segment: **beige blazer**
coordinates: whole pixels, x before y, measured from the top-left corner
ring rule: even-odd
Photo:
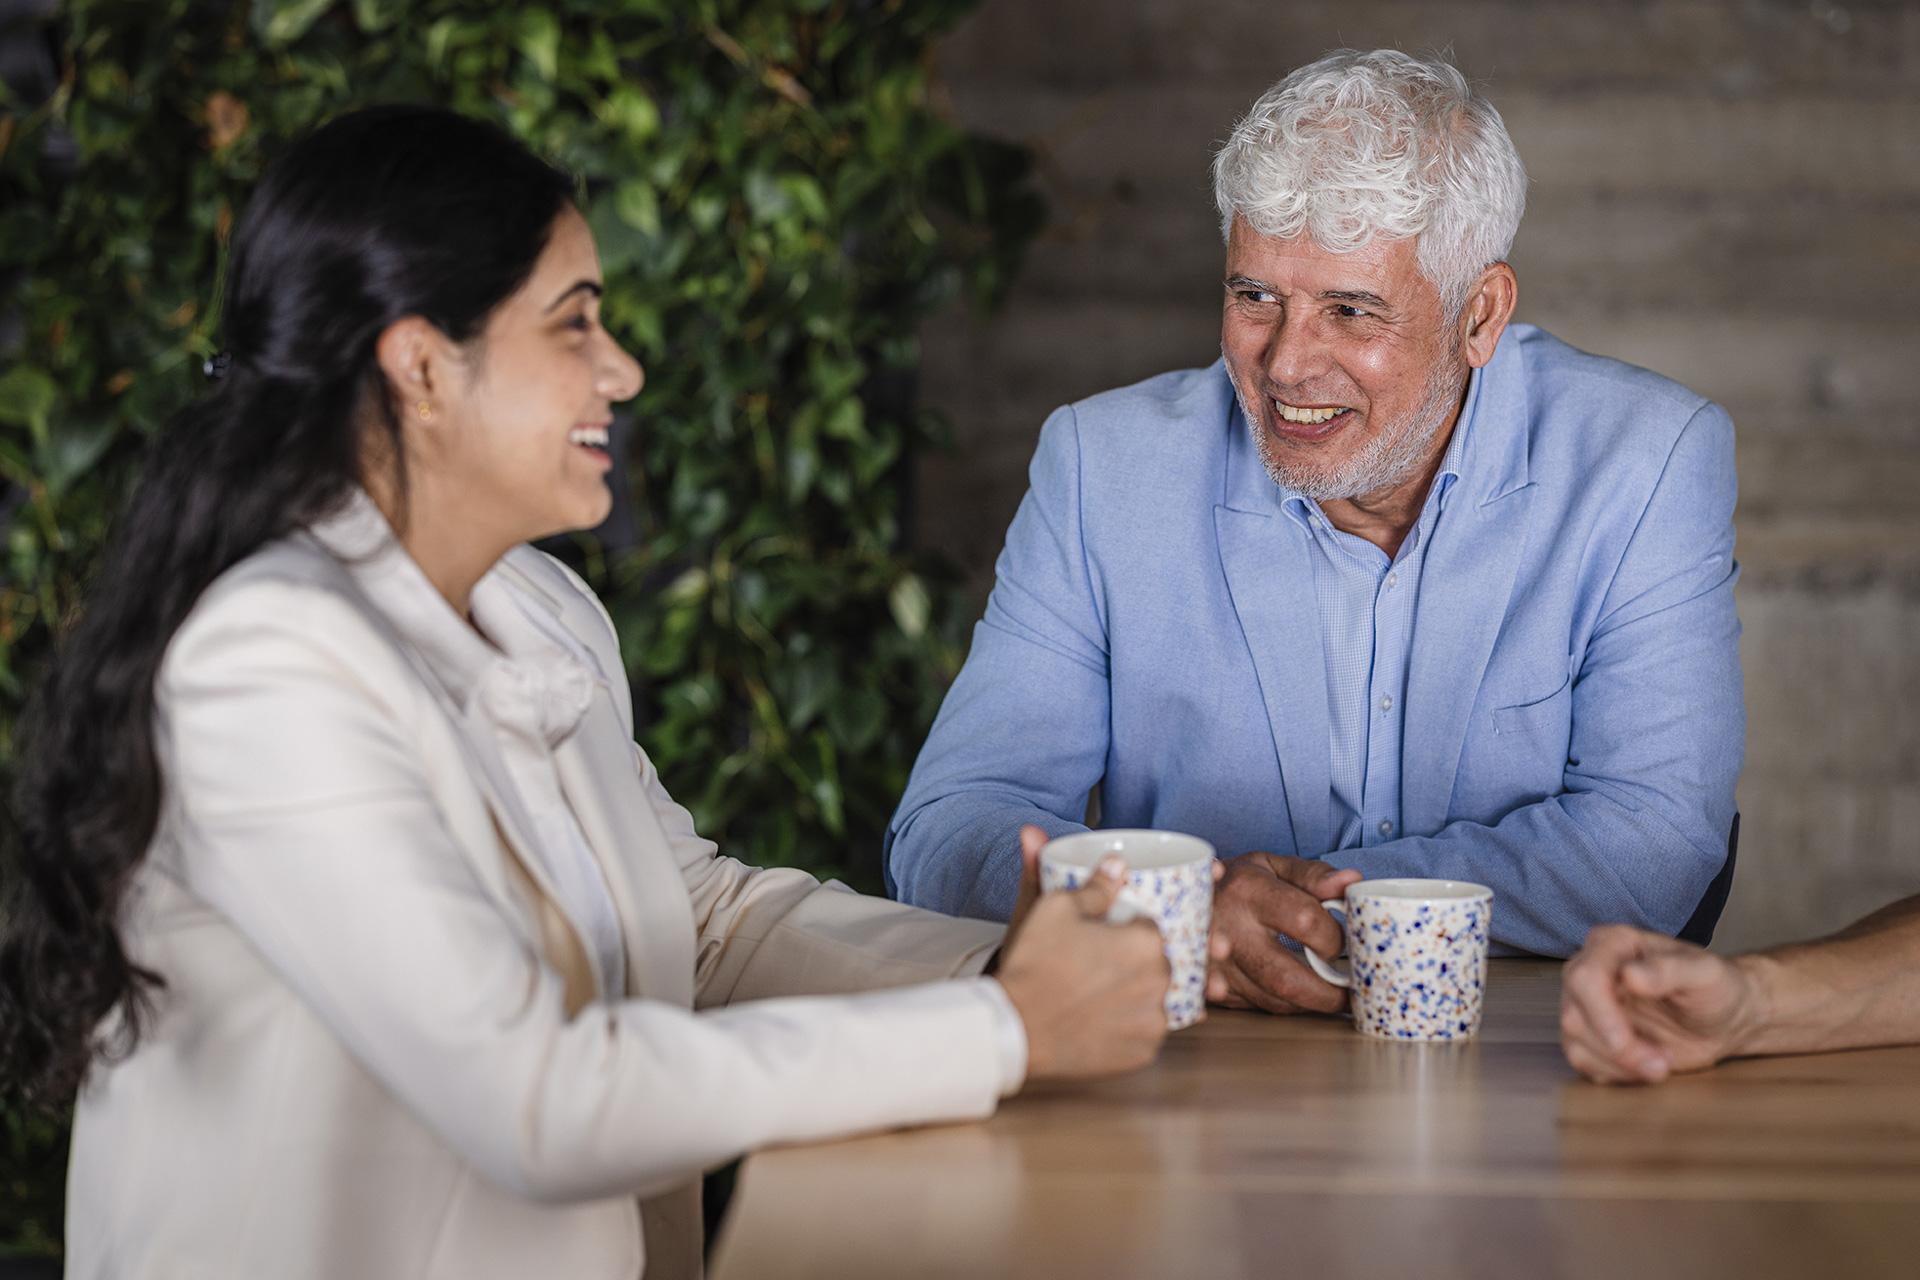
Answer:
[[[246,1280],[679,1276],[698,1273],[698,1172],[759,1144],[990,1114],[1001,1085],[993,1007],[971,984],[938,980],[979,971],[1002,931],[854,894],[792,870],[757,870],[715,854],[632,742],[628,689],[616,673],[555,758],[563,789],[607,878],[623,931],[628,999],[587,1004],[591,972],[527,841],[475,765],[444,694],[342,565],[307,534],[267,547],[214,584],[172,641],[157,686],[157,735],[166,784],[160,830],[132,892],[125,926],[134,957],[167,980],[137,1050],[92,1072],[77,1109],[69,1187],[68,1275],[77,1279]],[[612,627],[590,592],[555,561],[521,547],[500,568],[596,655],[603,673],[622,671]]]

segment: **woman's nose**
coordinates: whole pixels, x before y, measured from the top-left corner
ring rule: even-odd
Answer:
[[[615,403],[627,400],[638,394],[645,382],[644,370],[640,363],[609,336],[606,340],[607,349],[602,369],[600,390],[608,400]]]

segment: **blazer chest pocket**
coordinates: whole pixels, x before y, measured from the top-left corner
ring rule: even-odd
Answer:
[[[1495,734],[1502,738],[1525,738],[1539,735],[1566,725],[1571,698],[1571,670],[1570,665],[1559,686],[1551,692],[1523,703],[1496,708],[1491,712]]]

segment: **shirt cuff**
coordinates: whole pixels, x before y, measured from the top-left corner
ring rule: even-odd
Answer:
[[[994,1010],[996,1047],[1000,1068],[1000,1097],[1007,1097],[1018,1091],[1026,1078],[1028,1046],[1023,1020],[1010,998],[998,981],[990,977],[982,977],[971,981]]]

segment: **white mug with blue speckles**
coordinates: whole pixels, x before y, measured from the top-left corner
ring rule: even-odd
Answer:
[[[1128,865],[1127,883],[1118,896],[1107,920],[1119,924],[1138,917],[1152,919],[1161,932],[1172,975],[1165,1002],[1169,1030],[1177,1030],[1196,1023],[1204,1008],[1215,852],[1210,843],[1192,836],[1157,830],[1095,830],[1051,840],[1041,852],[1041,885],[1043,892],[1077,889],[1089,881],[1102,859],[1117,853]]]
[[[1477,1032],[1481,1019],[1493,894],[1486,886],[1449,880],[1383,879],[1355,883],[1342,898],[1320,904],[1346,916],[1345,933],[1351,973],[1339,971],[1308,948],[1305,956],[1317,974],[1334,985],[1350,988],[1355,1027],[1368,1036],[1399,1041],[1443,1041],[1468,1039]]]

